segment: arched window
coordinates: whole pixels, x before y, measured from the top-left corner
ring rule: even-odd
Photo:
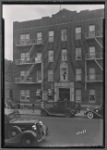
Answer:
[[[65,62],[64,62],[60,64],[60,81],[68,81],[68,64]]]

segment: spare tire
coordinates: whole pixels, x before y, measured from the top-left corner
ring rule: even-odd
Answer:
[[[21,131],[20,127],[16,126],[12,126],[9,131],[8,136],[9,134],[9,138],[11,138],[16,136],[21,133]]]

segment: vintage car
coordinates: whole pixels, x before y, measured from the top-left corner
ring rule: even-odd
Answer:
[[[94,108],[87,108],[87,111],[85,113],[85,117],[86,115],[88,119],[98,118],[102,118],[103,116],[103,107],[101,105],[100,107]]]
[[[66,102],[62,101],[57,101],[59,102],[45,102],[43,106],[41,108],[41,115],[46,116],[62,116],[69,117],[73,117],[78,113],[80,112],[80,106],[79,104],[75,102],[65,101]]]
[[[44,139],[49,135],[49,131],[48,128],[42,121],[26,119],[21,118],[21,115],[20,117],[19,113],[12,111],[14,112],[9,113],[5,113],[5,128],[4,132],[5,138],[5,146],[11,145],[12,146],[16,144],[17,145],[20,147],[29,147],[38,146],[38,143]]]

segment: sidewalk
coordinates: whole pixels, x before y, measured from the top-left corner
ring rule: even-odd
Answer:
[[[19,109],[17,110],[21,113],[19,114],[23,114],[24,116],[24,114],[29,115],[40,115],[40,110],[34,110],[34,113],[32,109]]]

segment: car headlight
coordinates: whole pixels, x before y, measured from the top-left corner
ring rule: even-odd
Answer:
[[[32,128],[34,130],[36,130],[36,125],[33,125]]]
[[[89,108],[85,109],[88,111],[89,111]]]
[[[98,112],[98,109],[95,111]]]

